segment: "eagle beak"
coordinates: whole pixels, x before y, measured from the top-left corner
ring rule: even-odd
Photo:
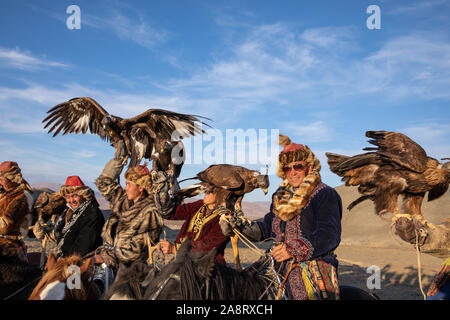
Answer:
[[[268,188],[261,188],[263,191],[266,196],[268,192]]]

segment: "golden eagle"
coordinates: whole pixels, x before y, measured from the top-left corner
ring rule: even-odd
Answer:
[[[257,188],[261,188],[266,195],[268,193],[269,181],[267,171],[265,175],[256,170],[251,170],[241,166],[226,164],[210,165],[207,169],[197,174],[196,177],[183,180],[197,179],[201,182],[185,188],[179,192],[182,197],[191,197],[203,193],[208,190],[215,189],[216,197],[216,205],[223,206],[238,214],[242,214],[242,200],[245,194],[250,192]]]
[[[196,177],[183,180],[197,179],[202,181],[198,183],[178,191],[177,196],[181,198],[190,197],[209,191],[213,189],[216,194],[215,206],[221,206],[225,207],[235,214],[243,219],[242,204],[242,200],[245,194],[251,192],[257,188],[261,188],[266,195],[268,191],[269,182],[267,171],[265,175],[255,170],[251,170],[241,166],[226,164],[210,165],[207,169],[197,174]],[[238,244],[239,238],[235,235],[231,237],[231,241],[235,265],[238,270],[242,269],[240,263],[238,248]]]
[[[381,215],[389,212],[395,215],[400,213],[397,203],[398,195],[403,195],[402,209],[403,213],[419,216],[422,216],[421,209],[422,202],[426,192],[428,192],[428,202],[440,197],[447,191],[450,180],[450,161],[442,164],[437,160],[428,156],[422,147],[402,133],[385,131],[367,131],[365,136],[372,138],[368,142],[376,146],[362,149],[369,152],[350,157],[332,153],[326,153],[330,170],[341,177],[347,186],[358,186],[358,191],[363,195],[350,204],[348,208],[350,210],[356,205],[365,200],[369,199],[374,202],[376,214]]]
[[[114,145],[120,140],[124,140],[130,159],[129,167],[134,167],[144,158],[151,160],[158,159],[159,154],[165,150],[167,142],[171,142],[175,139],[180,139],[205,132],[200,125],[210,126],[199,119],[211,120],[204,117],[177,113],[160,109],[150,109],[133,118],[125,119],[110,114],[93,99],[88,97],[81,97],[72,99],[57,105],[48,111],[48,116],[41,122],[46,123],[44,129],[51,126],[47,133],[54,131],[53,137],[62,131],[63,135],[70,133],[86,133],[88,129],[93,134],[99,135],[104,140],[109,141]],[[176,130],[176,137],[172,136]]]

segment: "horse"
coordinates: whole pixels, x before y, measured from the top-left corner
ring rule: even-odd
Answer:
[[[133,300],[137,299],[148,300],[198,300],[202,299],[215,300],[243,300],[270,299],[269,294],[266,289],[268,284],[258,275],[220,265],[215,263],[216,250],[214,249],[206,253],[196,253],[191,251],[190,241],[185,241],[179,249],[175,260],[160,269],[157,267],[140,262],[136,262],[127,267],[121,266],[114,282],[103,299],[112,299]]]
[[[115,297],[122,299],[167,300],[274,300],[280,284],[273,277],[261,274],[247,269],[242,271],[223,265],[215,263],[216,250],[214,249],[206,253],[195,253],[190,250],[190,242],[185,240],[177,253],[177,259],[160,269],[142,264],[138,267],[132,264],[129,268],[123,268],[116,279],[117,286],[113,285],[105,298]],[[361,289],[350,286],[340,286],[340,300],[378,300],[378,297]],[[139,285],[141,294],[136,294],[136,282],[146,277]],[[129,283],[130,278],[134,280],[134,284]]]
[[[61,257],[57,259],[51,252],[45,265],[46,272],[34,289],[27,300],[95,300],[99,298],[100,294],[97,287],[93,281],[93,277],[94,269],[90,258],[84,260],[77,254],[65,258]],[[79,273],[71,273],[70,270],[79,270]],[[67,284],[71,283],[73,288]]]
[[[33,266],[19,258],[17,251],[17,246],[8,241],[0,241],[0,300],[26,300],[33,288],[33,285],[40,279],[42,272],[40,268]]]
[[[146,263],[137,261],[128,266],[120,264],[114,281],[106,292],[102,295],[102,300],[138,300],[142,299],[146,284],[146,279],[152,279],[156,274],[157,270],[153,265],[149,265]]]

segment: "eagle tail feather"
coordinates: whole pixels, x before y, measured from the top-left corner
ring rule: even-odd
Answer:
[[[349,211],[353,209],[355,206],[364,201],[370,199],[370,200],[374,200],[374,195],[364,195],[355,200],[351,203],[349,204],[347,208]]]

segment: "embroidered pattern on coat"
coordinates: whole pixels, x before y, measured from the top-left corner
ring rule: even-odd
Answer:
[[[286,222],[285,235],[284,243],[286,244],[287,251],[299,262],[308,260],[312,257],[314,249],[310,241],[309,241],[304,237],[302,235],[300,223],[301,223],[301,213],[294,218]],[[302,275],[302,268],[295,268],[290,274],[286,284],[288,290],[287,291],[291,293],[293,299],[298,300],[303,300],[308,299],[308,295]],[[283,237],[281,230],[281,219],[277,216],[275,216],[272,222],[272,229],[276,236],[277,241],[281,242]],[[303,210],[308,208],[313,198],[322,190],[326,187],[326,184],[320,182],[312,193],[310,198]],[[285,268],[284,273],[288,270]]]

